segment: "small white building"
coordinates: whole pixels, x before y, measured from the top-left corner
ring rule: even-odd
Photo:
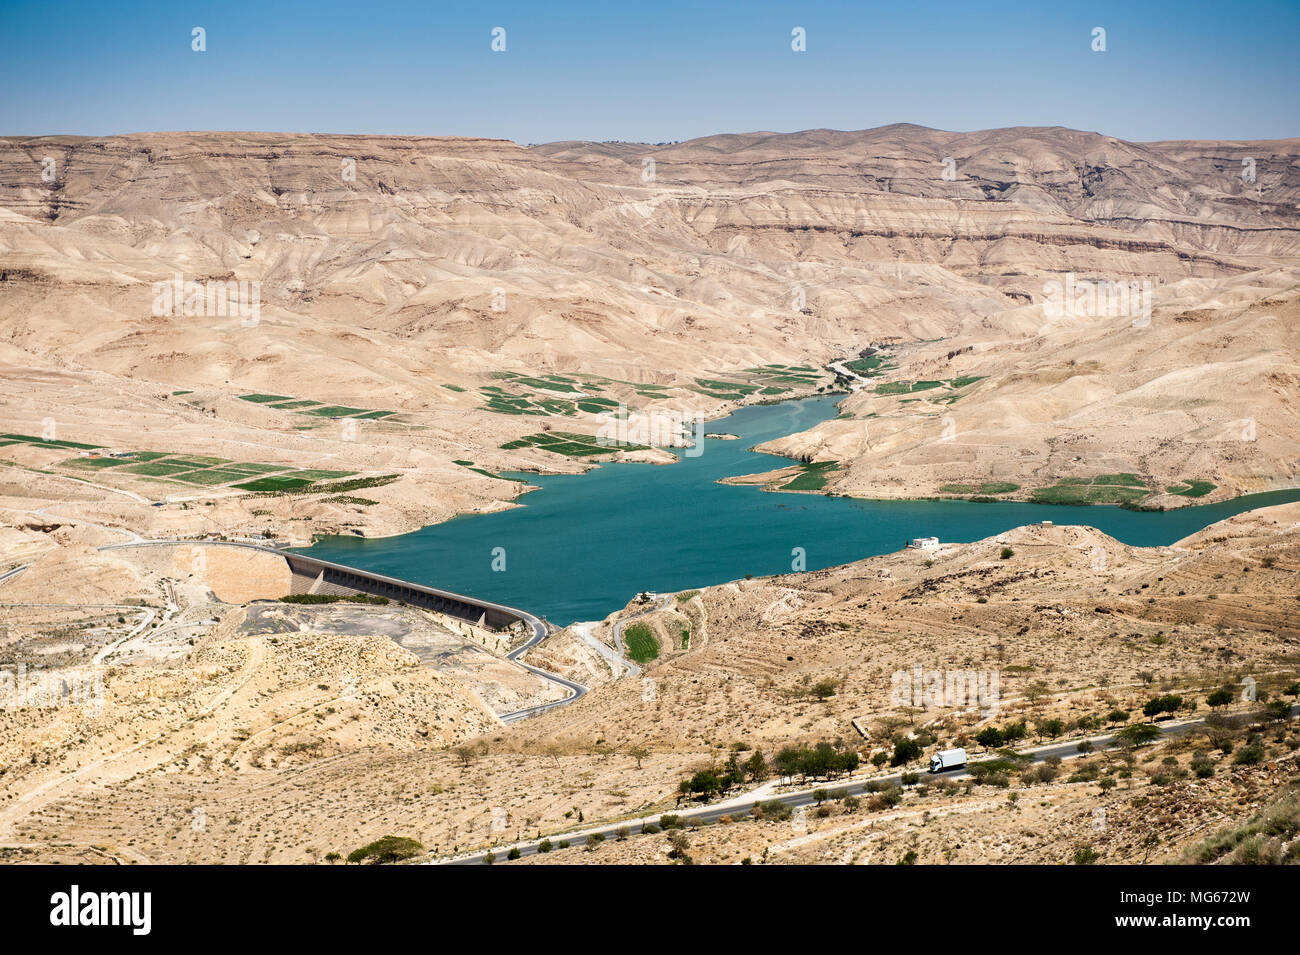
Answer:
[[[909,544],[911,548],[926,550],[932,550],[937,549],[940,545],[938,537],[926,537],[911,540]]]

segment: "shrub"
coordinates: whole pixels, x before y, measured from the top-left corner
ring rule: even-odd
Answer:
[[[1002,547],[1000,554],[1000,559],[1005,560],[1014,556],[1014,550],[1009,547]]]
[[[896,806],[903,799],[903,792],[900,787],[892,786],[872,796],[868,802],[868,809],[878,811]]]
[[[548,853],[553,850],[554,846],[550,839],[544,839],[538,844],[538,853]]]
[[[1291,704],[1284,700],[1279,699],[1271,701],[1265,706],[1265,711],[1268,717],[1273,720],[1284,720],[1289,719],[1291,712]]]
[[[1254,742],[1238,749],[1232,761],[1236,765],[1256,765],[1262,762],[1267,755],[1262,743]]]

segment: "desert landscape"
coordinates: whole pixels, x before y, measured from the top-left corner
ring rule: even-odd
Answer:
[[[546,622],[537,638],[374,589],[296,585],[281,551],[334,536],[376,539],[528,505],[529,475],[578,474],[611,461],[667,470],[704,443],[688,423],[816,395],[837,401],[835,417],[758,446],[789,465],[725,479],[797,505],[808,494],[872,502],[934,499],[1169,510],[1300,488],[1300,140],[1135,142],[1053,126],[955,133],[906,124],[863,130],[719,135],[666,144],[235,132],[0,138],[0,720],[0,859],[11,862],[339,864],[368,861],[612,864],[1187,863],[1300,860],[1300,738],[1291,715],[1300,693],[1300,504],[1295,498],[1239,512],[1164,546],[1131,546],[1071,518],[1023,525],[973,542],[923,544],[838,565],[635,596],[600,620]],[[627,413],[669,426],[608,442],[610,422]],[[932,753],[961,747],[970,771],[927,776]]]

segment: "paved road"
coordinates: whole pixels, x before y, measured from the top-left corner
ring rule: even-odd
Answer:
[[[28,569],[29,565],[26,564],[20,565],[0,575],[0,584],[18,575]]]
[[[684,819],[714,823],[722,816],[748,813],[760,802],[778,801],[794,809],[815,805],[814,792],[843,790],[852,795],[863,795],[868,785],[879,786],[902,785],[903,772],[890,775],[833,781],[787,793],[764,796],[742,795],[715,804],[680,810],[663,810],[647,816],[549,836],[553,844],[566,839],[575,847],[583,844],[588,835],[599,833],[610,839],[624,829],[630,834],[640,833],[645,823],[657,823],[662,813],[674,813]],[[497,862],[505,861],[510,848],[519,848],[521,856],[536,855],[540,840],[529,840],[453,857],[431,860],[435,864],[466,865],[482,864],[490,851]],[[1041,763],[1053,755],[1063,760],[1089,755],[1078,751],[1079,739],[1040,747],[1025,752],[1030,764]],[[970,776],[969,766],[1001,758],[993,755],[987,759],[974,761],[967,766],[933,774],[920,770],[923,779],[962,779]],[[1155,724],[1165,739],[1186,733],[1204,724],[1204,719],[1176,723]],[[1115,743],[1115,734],[1089,738],[1096,750],[1111,748]],[[1300,711],[1300,705],[1292,709],[1293,719]]]
[[[531,630],[532,636],[523,644],[506,655],[508,659],[538,676],[567,689],[571,694],[566,698],[504,714],[498,718],[504,723],[510,723],[538,715],[549,710],[567,705],[577,700],[588,692],[588,688],[581,684],[521,661],[519,657],[542,641],[548,634],[547,626],[542,620],[527,612],[515,609]]]

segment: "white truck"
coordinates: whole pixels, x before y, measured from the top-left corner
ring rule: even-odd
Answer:
[[[966,765],[967,759],[964,748],[956,748],[942,751],[931,758],[929,772],[934,773],[961,767]]]

